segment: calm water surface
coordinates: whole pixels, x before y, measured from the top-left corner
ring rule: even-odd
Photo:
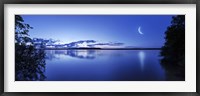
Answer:
[[[164,71],[161,66],[159,62],[159,54],[160,50],[46,50],[46,69],[45,73],[44,73],[47,78],[45,79],[48,81],[148,81],[165,80],[165,76]]]

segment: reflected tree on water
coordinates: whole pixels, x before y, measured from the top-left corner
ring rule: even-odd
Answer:
[[[171,23],[171,26],[168,27],[166,32],[165,33],[165,39],[166,41],[163,47],[162,48],[160,55],[162,56],[161,63],[162,67],[166,70],[166,74],[167,80],[185,80],[185,16],[183,15],[173,16]]]
[[[31,29],[33,28],[28,24],[24,23],[24,22],[23,18],[19,15],[16,15],[15,18],[15,80],[20,81],[30,81],[41,80],[45,80],[45,78],[46,78],[44,74],[45,68],[45,54],[43,49],[37,49],[34,47],[31,37],[30,39],[28,33],[30,28]]]

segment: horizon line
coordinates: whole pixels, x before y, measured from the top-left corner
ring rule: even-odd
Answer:
[[[91,48],[84,47],[80,48],[42,48],[45,50],[161,50],[161,48]]]

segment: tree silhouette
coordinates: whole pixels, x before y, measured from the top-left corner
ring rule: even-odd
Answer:
[[[33,45],[32,39],[31,39],[28,34],[30,28],[31,29],[33,28],[28,24],[24,23],[24,22],[23,18],[19,15],[16,15],[15,18],[15,80],[20,81],[25,81],[32,80],[30,81],[37,80],[45,80],[46,77],[45,76],[43,73],[45,70],[45,59],[44,61],[45,55],[44,50],[39,49],[35,49],[35,48]]]
[[[24,23],[24,22],[23,18],[19,15],[15,15],[15,44],[22,45],[24,45],[29,42],[32,43],[30,38],[28,34],[29,30],[29,29],[33,29],[33,27],[32,27],[28,24]]]
[[[165,67],[166,71],[166,75],[167,74],[169,78],[166,78],[169,80],[173,78],[173,79],[182,80],[185,78],[185,16],[183,15],[177,15],[179,16],[174,16],[172,17],[171,26],[168,27],[165,33],[165,39],[166,41],[164,45],[161,50],[160,54],[163,58],[161,59],[161,63],[164,69]],[[180,78],[178,79],[175,77],[181,77],[181,79]]]

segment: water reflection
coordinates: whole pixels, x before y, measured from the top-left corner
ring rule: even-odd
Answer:
[[[160,50],[44,50],[37,50],[30,48],[16,47],[16,58],[15,72],[16,72],[15,76],[17,81],[33,81],[37,80],[58,81],[151,81],[174,80],[185,80],[183,79],[177,79],[178,76],[172,77],[172,72],[161,67],[162,64],[160,64],[158,55]],[[166,67],[169,69],[176,69],[176,67]],[[178,71],[173,71],[174,74]]]
[[[41,81],[46,79],[46,76],[44,75],[45,69],[45,58],[44,60],[45,55],[44,50],[40,50],[34,49],[34,48],[30,46],[31,47],[23,46],[16,46],[15,49],[16,50],[15,53],[15,80],[18,81],[34,81],[39,80]]]
[[[168,61],[171,61],[169,60],[167,61],[162,61],[161,64],[162,68],[165,70],[166,80],[169,81],[184,81],[185,79],[185,66],[174,65],[177,64],[173,62],[169,63]],[[182,63],[184,63],[183,61]]]
[[[140,62],[142,72],[144,69],[145,64],[144,66],[145,63],[144,62],[145,57],[145,53],[143,51],[139,51],[138,55]]]
[[[180,76],[171,77],[172,75],[166,69],[161,67],[162,64],[160,64],[158,55],[160,50],[44,50],[36,50],[32,48],[28,48],[19,47],[21,48],[16,47],[15,62],[16,62],[15,69],[15,76],[17,81],[33,81],[37,80],[58,81],[152,81],[175,80],[185,80],[183,79],[176,79]],[[169,69],[174,71],[169,71],[176,73],[176,67],[166,67]],[[169,73],[166,76],[165,73]]]
[[[118,57],[123,55],[123,54],[119,52],[119,53],[114,52],[114,53],[110,51],[107,51],[106,53],[99,50],[46,50],[46,54],[47,54],[45,58],[49,60],[62,58],[64,56],[69,56],[74,58],[85,59],[94,59],[98,56],[104,56],[109,55],[113,57],[114,56]]]
[[[46,59],[52,60],[53,59],[57,59],[55,58],[59,59],[60,56],[65,55],[63,56],[67,56],[83,59],[94,59],[95,57],[95,50],[48,50],[47,52],[46,50],[47,57],[46,55]]]
[[[69,56],[78,58],[83,59],[94,59],[95,57],[95,50],[67,50],[66,53],[67,51],[67,55],[69,55]]]
[[[46,50],[46,63],[47,63],[45,75],[47,76],[47,81],[160,81],[165,80],[164,75],[164,70],[160,67],[158,56],[159,50],[105,50]]]

